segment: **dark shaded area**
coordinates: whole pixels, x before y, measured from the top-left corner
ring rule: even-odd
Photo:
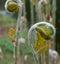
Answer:
[[[3,10],[4,9],[5,1],[7,0],[0,0],[0,10]]]
[[[27,22],[28,20],[27,24],[28,22],[28,28],[30,28],[31,21],[31,17],[30,6],[30,0],[26,0],[25,4],[26,2],[26,12]]]
[[[60,0],[57,0],[57,4],[56,17],[56,49],[59,53],[60,55]]]

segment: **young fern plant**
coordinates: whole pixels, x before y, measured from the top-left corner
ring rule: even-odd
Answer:
[[[30,45],[32,49],[32,53],[34,58],[35,64],[39,64],[39,58],[40,56],[45,54],[46,52],[48,57],[48,52],[47,51],[49,50],[50,44],[50,39],[54,38],[55,34],[55,29],[53,25],[49,23],[45,22],[40,22],[35,24],[30,28],[30,29],[28,33],[28,37],[29,45]],[[35,39],[33,40],[32,36],[33,38],[33,35]],[[46,62],[46,64],[48,64],[48,62]],[[49,57],[47,60],[48,61]],[[41,60],[40,61],[41,63]]]
[[[21,27],[21,18],[22,12],[23,4],[21,0],[7,0],[5,4],[5,10],[10,13],[13,14],[17,12],[18,12],[18,17],[16,26],[16,30],[12,28],[10,28],[9,33],[10,38],[11,36],[12,41],[14,44],[15,48],[14,53],[15,51],[15,64],[20,64],[20,55],[19,51],[20,53],[19,48],[19,42],[18,41],[20,37],[19,32],[19,28],[18,30],[20,24],[20,29]]]

